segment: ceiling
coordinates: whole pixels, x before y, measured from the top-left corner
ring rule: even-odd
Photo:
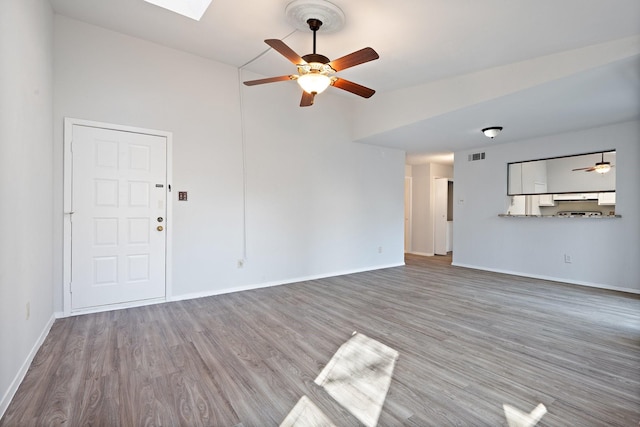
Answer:
[[[346,15],[345,25],[340,31],[329,33],[319,31],[317,51],[333,59],[367,46],[374,47],[381,59],[341,72],[340,76],[375,89],[380,95],[525,61],[640,35],[640,2],[636,0],[401,0],[332,0]],[[479,131],[485,124],[502,126],[506,129],[494,141],[505,142],[640,118],[640,47],[636,54],[538,84],[438,114],[362,138],[362,142],[407,150],[409,164],[428,161],[431,156],[491,144]],[[140,0],[50,0],[56,13],[224,63],[266,76],[278,76],[295,72],[289,62],[262,41],[268,38],[282,39],[302,56],[312,51],[311,32],[297,31],[286,19],[284,11],[290,0],[214,0],[199,23]],[[343,93],[358,103],[371,101]],[[449,157],[437,157],[437,162],[448,162]]]

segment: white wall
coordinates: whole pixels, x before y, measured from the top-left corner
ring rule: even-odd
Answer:
[[[467,162],[468,151],[455,153],[455,200],[464,200],[463,204],[457,204],[454,213],[455,224],[453,261],[455,265],[547,278],[571,283],[640,292],[640,219],[640,143],[640,122],[625,123],[495,146],[486,148],[486,161]],[[597,151],[611,148],[617,149],[616,172],[616,213],[623,216],[619,219],[508,218],[499,218],[498,214],[506,212],[509,199],[506,195],[506,164],[511,162]],[[571,254],[572,264],[564,263],[564,254]]]
[[[55,19],[54,114],[56,152],[62,153],[62,123],[65,116],[173,132],[173,298],[219,293],[228,290],[395,265],[403,264],[403,202],[404,152],[350,142],[350,99],[325,93],[309,108],[298,108],[300,93],[296,85],[289,82],[255,87],[240,87],[235,68],[56,15]],[[57,223],[62,224],[62,159],[55,159]],[[246,168],[243,172],[243,148],[239,92],[243,93]],[[56,310],[62,310],[61,268],[56,273]],[[177,202],[176,191],[189,191],[189,202]],[[245,222],[246,226],[246,259],[242,270],[236,267],[245,254]]]
[[[41,341],[53,322],[52,267],[52,122],[51,118],[52,100],[52,10],[47,0],[2,0],[0,7],[0,417],[8,405]],[[31,311],[27,320],[27,303]]]
[[[453,167],[434,163],[425,163],[427,164],[413,165],[409,166],[410,170],[410,175],[406,175],[412,177],[412,230],[411,248],[410,253],[429,256],[434,255],[434,223],[435,201],[435,178],[453,178]]]

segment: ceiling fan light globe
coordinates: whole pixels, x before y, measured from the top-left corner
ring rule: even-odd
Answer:
[[[316,73],[311,72],[300,76],[297,81],[301,88],[306,92],[310,94],[319,94],[326,90],[331,83],[331,79],[327,75]]]
[[[602,174],[604,174],[610,171],[611,169],[610,163],[606,162],[604,163],[597,163],[595,167],[594,168],[595,172]]]

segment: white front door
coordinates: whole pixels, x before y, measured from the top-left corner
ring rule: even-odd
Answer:
[[[162,136],[74,124],[72,128],[71,155],[72,159],[71,198],[71,310],[75,310],[165,297],[167,166],[167,138]]]

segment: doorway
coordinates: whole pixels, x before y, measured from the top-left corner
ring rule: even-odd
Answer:
[[[405,177],[404,198],[404,252],[407,253],[411,252],[412,244],[411,239],[412,227],[411,229],[412,221],[412,177]]]
[[[435,178],[434,203],[434,255],[446,255],[453,250],[453,181],[448,178]]]
[[[72,119],[65,119],[65,293],[64,304],[65,314],[81,311],[97,311],[105,307],[123,306],[165,299],[167,294],[168,234],[170,230],[169,159],[171,133]]]

